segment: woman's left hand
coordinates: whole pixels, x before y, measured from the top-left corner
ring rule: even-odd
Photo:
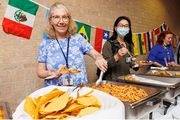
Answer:
[[[107,62],[103,57],[100,57],[96,59],[95,63],[98,68],[103,72],[106,72],[108,67]]]

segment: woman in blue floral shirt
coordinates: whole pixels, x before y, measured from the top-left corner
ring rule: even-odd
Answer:
[[[99,53],[95,50],[93,48],[87,41],[84,37],[79,34],[74,33],[77,31],[77,26],[76,24],[71,17],[71,16],[68,10],[62,3],[58,2],[52,5],[49,12],[48,16],[46,29],[46,33],[48,37],[44,38],[41,42],[37,59],[38,60],[38,64],[37,73],[39,77],[44,78],[54,75],[55,76],[51,79],[45,79],[45,86],[54,85],[59,85],[57,86],[66,85],[74,85],[74,86],[82,82],[85,84],[89,83],[88,82],[87,78],[87,74],[85,65],[84,56],[86,54],[93,58],[95,61],[96,66],[102,71],[105,72],[107,68],[107,64],[105,60],[103,58],[100,53]],[[76,69],[81,71],[81,72],[74,74],[57,74],[58,70],[62,68],[64,66],[65,66],[69,69]],[[70,78],[70,82],[66,81]]]

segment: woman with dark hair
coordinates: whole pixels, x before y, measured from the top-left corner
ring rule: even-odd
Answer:
[[[147,60],[152,61],[153,61],[153,64],[152,65],[148,67],[148,71],[149,70],[151,66],[159,67],[160,66],[176,66],[180,67],[180,65],[178,65],[174,62],[173,49],[171,45],[171,44],[173,37],[173,33],[170,31],[163,31],[163,33],[162,31],[158,37],[158,41],[157,39],[158,44],[155,45],[151,50],[147,59]]]
[[[108,69],[106,73],[105,72],[106,77],[103,79],[107,79],[110,80],[115,79],[122,75],[125,75],[130,74],[129,68],[132,67],[131,56],[127,53],[133,53],[133,45],[132,38],[131,23],[129,18],[125,16],[122,16],[118,17],[114,24],[113,30],[113,34],[105,43],[102,50],[103,57],[104,57],[107,62],[108,60]],[[139,68],[135,69],[138,70]]]

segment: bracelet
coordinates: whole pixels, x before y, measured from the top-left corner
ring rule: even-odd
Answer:
[[[102,58],[102,56],[97,56],[95,60],[96,61],[98,60],[96,59]]]

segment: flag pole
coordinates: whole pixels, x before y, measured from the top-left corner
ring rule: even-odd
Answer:
[[[36,2],[32,0],[28,0],[44,8],[49,10],[50,9],[45,6]]]

